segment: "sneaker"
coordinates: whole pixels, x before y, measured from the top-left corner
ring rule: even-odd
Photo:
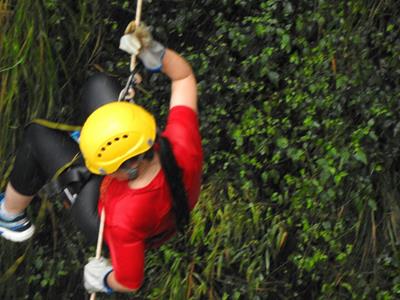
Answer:
[[[22,242],[30,238],[33,234],[35,229],[34,226],[27,217],[25,212],[15,217],[16,218],[9,219],[3,218],[0,214],[0,236],[8,240],[15,242]],[[0,206],[4,199],[4,195],[0,193]]]

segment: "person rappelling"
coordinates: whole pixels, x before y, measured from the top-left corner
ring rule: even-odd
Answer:
[[[120,89],[113,79],[103,74],[92,77],[83,88],[84,105],[87,115],[81,129],[78,144],[68,133],[39,122],[32,123],[26,127],[24,138],[19,148],[6,189],[0,200],[0,231],[3,238],[16,242],[21,242],[31,238],[35,230],[25,211],[38,191],[55,177],[66,179],[61,188],[70,201],[72,216],[89,241],[96,241],[100,226],[110,253],[110,260],[98,255],[84,266],[84,286],[88,292],[135,292],[143,284],[146,249],[157,247],[169,240],[177,232],[185,232],[190,218],[190,213],[199,198],[203,157],[199,129],[196,79],[190,65],[183,57],[154,40],[146,27],[131,22],[120,41],[120,48],[132,56],[137,56],[149,72],[163,72],[171,81],[171,93],[165,130],[160,131],[153,115],[139,104],[118,100]],[[104,224],[98,219],[101,214],[104,218]]]

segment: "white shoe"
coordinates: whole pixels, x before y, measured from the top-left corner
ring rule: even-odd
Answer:
[[[6,219],[0,215],[0,236],[8,240],[16,242],[22,242],[30,238],[34,234],[35,228],[34,226],[27,217],[25,212],[12,219]],[[0,206],[4,199],[4,196],[0,193]]]

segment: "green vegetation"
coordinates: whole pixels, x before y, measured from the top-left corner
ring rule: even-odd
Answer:
[[[176,238],[156,251],[148,252],[145,284],[137,299],[376,299],[387,300],[400,298],[400,196],[399,192],[400,118],[400,9],[396,0],[307,1],[269,0],[171,1],[144,1],[143,20],[153,27],[154,34],[160,41],[182,53],[190,60],[198,77],[200,93],[200,113],[206,161],[202,197],[193,214],[191,230],[185,238]],[[79,85],[87,75],[97,70],[103,70],[123,80],[127,75],[129,59],[118,49],[118,41],[126,25],[134,15],[135,3],[131,1],[72,1],[40,0],[24,1],[0,0],[0,154],[1,188],[5,185],[15,151],[26,123],[37,116],[72,122],[78,103]],[[37,200],[29,210],[40,230],[31,242],[17,245],[0,240],[0,299],[83,299],[82,267],[94,250],[86,245],[58,200]],[[168,94],[165,78],[141,72],[144,76],[143,88],[137,99],[162,119],[166,114]],[[98,299],[129,299],[120,295]]]

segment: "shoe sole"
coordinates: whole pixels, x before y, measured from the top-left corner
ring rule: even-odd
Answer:
[[[15,242],[22,242],[27,240],[33,236],[35,229],[34,225],[31,225],[29,228],[21,232],[19,232],[13,231],[3,227],[0,227],[0,236],[1,236],[6,239]]]

